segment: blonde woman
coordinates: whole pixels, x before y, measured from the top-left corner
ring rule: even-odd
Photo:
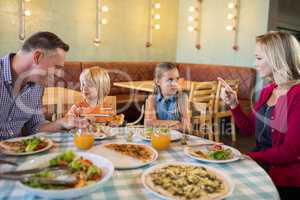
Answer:
[[[254,152],[249,152],[248,155],[259,163],[268,166],[268,172],[279,191],[281,199],[290,199],[295,195],[300,194],[300,92],[300,50],[299,43],[294,36],[285,32],[270,32],[256,38],[256,63],[257,69],[262,78],[268,78],[274,81],[270,84],[265,86],[262,90],[259,99],[250,115],[245,115],[240,106],[235,92],[221,78],[219,79],[223,84],[225,91],[221,96],[230,107],[236,123],[239,128],[245,133],[252,134],[256,133],[256,139],[257,147]]]
[[[154,94],[149,96],[146,102],[145,117],[145,125],[149,126],[158,125],[166,125],[175,128],[182,130],[180,131],[188,132],[190,129],[190,113],[187,95],[183,93],[178,90],[178,85],[179,73],[177,68],[175,64],[164,62],[166,63],[161,63],[156,66],[155,72],[154,76],[155,88]]]
[[[112,108],[110,107],[106,97],[110,91],[110,78],[108,72],[104,69],[96,66],[84,70],[80,75],[80,80],[82,99],[71,107],[67,115],[73,115],[77,116],[83,114],[110,114],[114,115],[115,114]],[[110,120],[112,119],[101,117],[96,117],[96,121]]]

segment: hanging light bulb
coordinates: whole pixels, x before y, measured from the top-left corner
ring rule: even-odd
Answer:
[[[31,16],[31,11],[29,10],[25,10],[24,13],[25,16]]]
[[[154,29],[159,30],[160,28],[160,24],[155,24],[154,27]]]
[[[234,2],[233,4],[232,2],[228,4],[228,8],[230,8],[230,9],[234,8]]]
[[[105,18],[101,20],[102,25],[103,24],[107,24],[107,18],[106,20]]]
[[[190,6],[189,8],[189,12],[194,12],[196,10],[194,6]]]
[[[160,14],[155,14],[154,17],[155,19],[159,20],[160,18]]]
[[[160,3],[155,3],[154,6],[154,8],[159,9],[161,7]]]
[[[233,26],[229,25],[227,27],[226,25],[226,30],[231,31],[233,30]]]
[[[107,6],[103,5],[105,6],[102,6],[101,10],[103,11],[101,12],[108,12],[108,10],[109,10]]]
[[[30,2],[32,0],[25,0],[25,2]]]
[[[95,46],[99,47],[97,46],[99,46],[101,41],[100,40],[99,38],[95,38],[93,42]]]

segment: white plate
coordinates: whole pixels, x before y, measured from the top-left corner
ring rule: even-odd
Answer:
[[[117,133],[112,127],[106,126],[102,126],[102,131],[103,129],[104,133],[94,133],[95,139],[98,140],[107,139],[115,137],[117,134]]]
[[[75,154],[82,157],[92,161],[96,166],[102,169],[103,175],[101,179],[97,182],[91,185],[86,186],[81,188],[54,190],[50,190],[33,188],[18,182],[18,186],[22,188],[27,191],[27,193],[46,198],[55,199],[68,199],[78,197],[89,194],[99,189],[99,186],[104,184],[113,175],[114,169],[113,164],[106,159],[100,156],[89,153],[83,152],[75,152]],[[47,155],[41,156],[26,162],[19,166],[18,170],[30,169],[31,168],[47,166],[50,159],[55,157],[61,153],[53,153]]]
[[[182,137],[182,133],[176,130],[170,130],[171,141],[173,142],[176,141],[180,140]],[[142,130],[141,132],[140,130],[139,134],[142,139],[147,141],[151,141],[151,138],[145,136]]]
[[[147,185],[146,181],[146,177],[152,172],[157,169],[162,168],[169,165],[178,165],[203,167],[215,173],[227,184],[229,188],[228,192],[221,197],[220,198],[210,199],[213,200],[220,200],[225,198],[231,195],[234,189],[234,184],[231,180],[228,174],[225,172],[209,166],[201,164],[196,163],[176,162],[168,162],[160,164],[159,164],[147,169],[142,175],[141,180],[142,178],[142,183],[146,189],[147,190],[151,193],[163,199],[170,200],[175,200],[161,194],[157,192]]]
[[[112,162],[115,168],[118,169],[132,169],[142,167],[149,164],[153,162],[157,159],[158,155],[157,151],[153,148],[149,146],[144,144],[134,143],[107,143],[101,145],[95,146],[90,149],[89,152],[105,157]],[[109,144],[129,144],[140,145],[145,147],[151,151],[153,153],[152,160],[145,162],[139,160],[134,158],[115,151],[107,148],[104,146]]]
[[[197,145],[188,147],[185,147],[184,152],[184,153],[190,157],[199,161],[207,162],[212,163],[227,163],[236,161],[240,159],[241,158],[241,154],[240,151],[232,147],[226,145],[222,145],[223,148],[227,149],[227,148],[231,149],[232,153],[233,153],[233,157],[231,159],[223,160],[214,160],[202,158],[195,156],[190,153],[190,150],[200,150],[204,152],[208,151],[207,148],[209,146],[214,145],[212,144],[201,144]]]
[[[9,151],[5,149],[1,146],[1,141],[0,144],[1,149],[0,147],[0,149],[2,154],[14,156],[21,156],[30,155],[38,153],[49,150],[53,145],[53,141],[50,139],[43,137],[42,137],[35,135],[31,135],[33,136],[21,137],[15,138],[7,140],[4,141],[19,141],[24,139],[28,139],[34,137],[34,136],[36,137],[43,138],[46,142],[47,140],[48,145],[46,146],[42,149],[36,151],[30,152],[20,152],[20,153],[12,151]]]

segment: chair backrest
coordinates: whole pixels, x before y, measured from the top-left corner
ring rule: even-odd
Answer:
[[[224,102],[220,97],[221,92],[222,88],[221,82],[219,80],[218,83],[216,95],[214,107],[214,113],[220,112],[225,110],[226,106]],[[239,87],[240,81],[238,80],[225,80],[228,85],[236,92],[238,93],[239,89]]]
[[[74,104],[79,101],[80,101],[81,97],[81,93],[78,91],[70,89],[59,87],[46,87],[44,90],[43,100],[42,101],[44,106],[47,106],[50,111],[51,109],[55,116],[52,116],[52,119],[62,117],[65,112],[67,112],[65,106],[69,105],[70,106]]]
[[[71,106],[81,100],[81,93],[78,91],[70,89],[59,87],[46,87],[44,91],[43,100],[43,105],[48,107],[48,110],[54,110],[51,112],[53,112],[55,116],[52,116],[52,120],[62,117],[68,110]],[[113,110],[113,113],[116,114],[116,96],[107,96],[105,99],[106,101]]]
[[[109,107],[113,109],[113,113],[116,114],[117,114],[116,98],[116,97],[117,96],[107,96],[106,95],[105,100],[109,105]]]
[[[189,98],[189,102],[191,103],[191,109],[199,112],[202,114],[212,114],[213,110],[214,103],[216,95],[217,87],[217,81],[210,81],[208,82],[192,82],[191,87]]]

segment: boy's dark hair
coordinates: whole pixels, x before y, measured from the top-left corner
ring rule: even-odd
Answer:
[[[32,35],[27,39],[25,41],[21,49],[22,51],[29,52],[36,49],[40,48],[46,50],[55,50],[56,48],[60,48],[67,52],[69,49],[69,45],[63,42],[58,36],[53,33],[49,32],[37,32]]]

